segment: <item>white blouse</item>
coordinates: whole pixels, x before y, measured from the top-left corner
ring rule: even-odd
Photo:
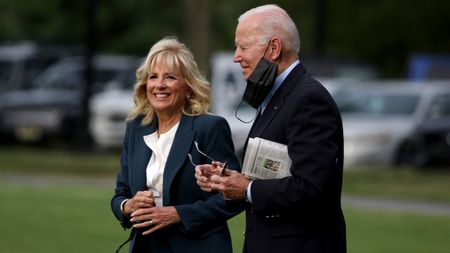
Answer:
[[[147,135],[143,137],[146,144],[152,151],[152,155],[149,162],[147,166],[146,172],[147,186],[149,190],[153,191],[155,204],[157,206],[162,206],[163,201],[162,199],[163,179],[163,175],[165,166],[168,156],[170,150],[179,124],[178,122],[176,125],[172,127],[169,131],[163,134],[158,135],[156,131],[154,133]]]

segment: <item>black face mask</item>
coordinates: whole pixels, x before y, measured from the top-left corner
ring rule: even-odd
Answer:
[[[269,61],[262,57],[258,63],[252,74],[248,77],[247,81],[247,85],[242,99],[247,103],[254,108],[258,108],[270,92],[274,84],[277,74],[278,64],[273,63]]]

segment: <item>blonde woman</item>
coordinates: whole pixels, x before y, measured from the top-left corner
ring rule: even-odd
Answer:
[[[124,228],[132,228],[130,236],[130,252],[215,252],[232,253],[231,242],[226,220],[241,211],[235,204],[226,200],[216,193],[206,193],[198,187],[194,176],[195,164],[211,163],[213,158],[216,161],[226,162],[233,168],[239,168],[239,163],[235,155],[229,126],[225,119],[208,113],[210,102],[210,89],[209,84],[199,71],[193,56],[189,49],[175,38],[167,36],[155,44],[151,49],[145,61],[138,69],[134,95],[135,106],[129,114],[123,149],[121,156],[121,169],[117,177],[115,193],[111,201],[111,207],[116,217]]]

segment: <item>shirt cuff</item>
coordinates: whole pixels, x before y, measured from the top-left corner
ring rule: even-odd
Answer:
[[[246,201],[250,203],[252,203],[251,192],[251,186],[253,182],[254,181],[250,181],[247,187],[246,194]]]
[[[130,199],[124,199],[120,204],[120,210],[125,217],[129,217],[129,215],[125,213],[124,207],[125,203]]]

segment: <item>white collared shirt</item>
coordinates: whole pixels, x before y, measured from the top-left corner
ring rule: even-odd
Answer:
[[[156,131],[154,133],[147,135],[143,137],[146,144],[152,151],[152,155],[147,166],[146,173],[146,184],[149,190],[153,191],[155,197],[154,200],[156,206],[162,206],[163,201],[162,197],[163,183],[163,175],[166,162],[179,124],[178,122],[176,125],[171,128],[168,132],[158,135]]]

